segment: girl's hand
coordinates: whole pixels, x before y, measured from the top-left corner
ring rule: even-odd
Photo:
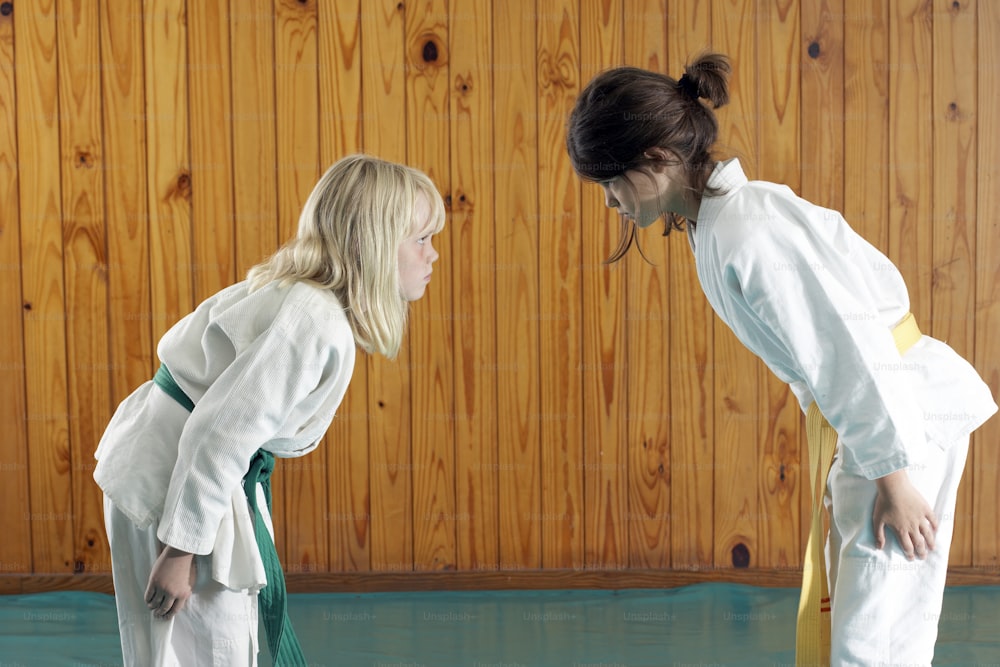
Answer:
[[[153,566],[145,594],[145,601],[157,618],[169,619],[182,610],[191,594],[195,579],[195,567],[193,555],[168,546],[163,549]]]
[[[934,538],[938,525],[937,520],[930,506],[909,480],[905,470],[900,470],[875,480],[878,491],[873,514],[873,524],[877,548],[882,549],[885,544],[885,526],[891,527],[896,533],[903,551],[908,559],[919,558],[924,560],[928,551],[934,549]]]

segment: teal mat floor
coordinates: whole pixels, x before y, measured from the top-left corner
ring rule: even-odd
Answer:
[[[289,612],[311,667],[701,667],[743,666],[790,667],[794,664],[794,622],[798,590],[709,583],[667,590],[434,592],[354,594],[296,594],[289,597]],[[61,592],[18,596],[0,596],[0,667],[107,667],[121,664],[114,598],[98,593]],[[1000,587],[952,587],[946,591],[934,664],[970,667],[1000,667]]]

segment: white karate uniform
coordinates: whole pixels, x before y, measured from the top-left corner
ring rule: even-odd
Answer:
[[[196,408],[190,413],[149,380],[120,403],[96,451],[95,480],[103,490],[125,665],[177,665],[214,664],[256,664],[257,645],[256,592],[267,583],[241,481],[255,452],[262,447],[278,457],[299,457],[313,450],[328,428],[348,386],[354,368],[355,342],[342,306],[331,292],[300,281],[284,288],[273,282],[249,294],[246,281],[217,292],[171,328],[158,343],[158,356]],[[167,622],[153,618],[142,597],[161,543],[195,554],[199,577],[186,609]],[[258,485],[258,505],[267,513]],[[201,650],[212,645],[212,655]]]
[[[886,257],[854,232],[839,213],[807,202],[782,185],[747,180],[737,159],[718,163],[707,185],[724,193],[702,199],[695,227],[688,232],[700,283],[712,307],[738,338],[793,390],[804,412],[814,400],[840,437],[828,482],[827,501],[832,515],[829,548],[833,665],[930,664],[944,584],[958,482],[965,462],[969,434],[998,410],[988,387],[969,364],[944,343],[925,335],[901,358],[890,331],[909,311],[909,297],[900,273]],[[872,520],[876,486],[871,480],[904,468],[941,521],[933,554],[923,561],[907,562],[890,528],[885,551],[875,550]]]

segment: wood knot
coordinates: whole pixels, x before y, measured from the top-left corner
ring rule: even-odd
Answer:
[[[430,63],[437,62],[439,55],[438,47],[432,38],[424,43],[422,50],[422,57],[425,62]]]
[[[384,408],[385,406],[385,405],[384,401],[380,400],[377,403],[378,407],[380,408]]]
[[[405,7],[405,6],[404,2],[398,2],[396,6],[396,10],[399,11],[403,11]]]
[[[29,302],[25,302],[23,305],[23,309],[26,311],[31,311],[32,309],[32,304]]]
[[[175,182],[174,187],[169,195],[189,199],[191,198],[191,189],[192,187],[190,174],[183,170],[178,176]]]
[[[75,163],[77,167],[89,168],[93,168],[93,156],[89,151],[78,150],[76,154]]]
[[[780,466],[779,473],[779,477],[782,482],[784,482],[786,478],[785,467],[786,466],[782,463]]]
[[[750,563],[750,552],[744,543],[737,543],[732,549],[732,563],[735,568],[748,568]]]
[[[452,198],[450,194],[444,196],[444,201],[446,208],[451,208],[452,204]]]
[[[433,72],[437,68],[444,68],[447,64],[447,52],[445,44],[437,34],[429,30],[419,35],[409,43],[407,58],[410,66],[419,71],[428,71]]]
[[[957,12],[961,10],[961,3],[957,0],[953,0],[951,7],[954,12]]]
[[[817,59],[820,55],[821,51],[819,43],[816,41],[812,41],[808,46],[807,50],[809,57],[813,59]]]
[[[960,119],[959,106],[954,102],[949,103],[947,108],[946,119],[950,121],[956,121]]]
[[[0,14],[4,17],[10,16],[13,11],[13,3],[8,1],[0,3]]]
[[[471,79],[467,80],[463,75],[459,75],[456,79],[455,89],[464,94],[469,92],[472,88]]]

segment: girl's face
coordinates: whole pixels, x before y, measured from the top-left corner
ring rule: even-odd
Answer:
[[[403,240],[398,251],[399,278],[401,295],[408,301],[415,301],[422,297],[431,278],[432,264],[440,257],[432,245],[430,231],[432,227],[430,217],[430,204],[422,193],[418,198],[414,209],[416,218],[414,226],[415,232]]]
[[[646,228],[666,213],[678,213],[682,215],[687,212],[688,205],[685,199],[685,190],[680,169],[674,165],[656,164],[647,169],[627,171],[623,174],[600,184],[604,190],[606,207],[618,209],[620,213],[632,219],[639,228]]]

